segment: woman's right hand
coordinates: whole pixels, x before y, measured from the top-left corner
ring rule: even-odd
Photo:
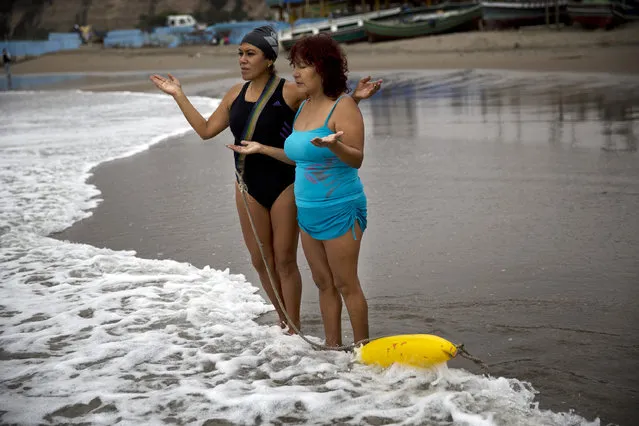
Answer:
[[[168,94],[175,97],[182,92],[181,84],[180,81],[169,73],[167,78],[157,74],[151,75],[150,79],[159,89]]]
[[[246,155],[260,153],[262,152],[263,145],[257,142],[251,141],[246,141],[242,140],[241,145],[227,145],[227,149],[228,148],[240,154],[244,154]]]

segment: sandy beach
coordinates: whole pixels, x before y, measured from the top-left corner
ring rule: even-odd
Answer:
[[[564,28],[559,31],[538,27],[512,31],[462,33],[373,44],[361,43],[345,46],[351,72],[368,72],[397,69],[498,69],[536,71],[595,72],[633,74],[639,72],[639,23],[619,28],[614,31],[583,31],[572,28]],[[188,70],[206,73],[182,79],[186,83],[198,83],[224,78],[237,78],[236,46],[188,46],[172,49],[157,48],[135,49],[104,49],[99,46],[85,46],[78,50],[46,55],[16,64],[13,68],[15,74],[62,73],[164,72],[174,70]],[[59,84],[55,88],[75,87],[90,90],[126,90],[146,91],[155,89],[145,81],[123,77],[116,81],[93,75],[81,81]],[[289,69],[285,52],[281,53],[277,66],[280,72],[287,73]]]
[[[612,89],[593,88],[578,80],[544,81],[544,73],[598,74],[633,78],[639,75],[639,24],[608,32],[537,28],[514,31],[469,33],[383,43],[345,46],[353,76],[368,74],[384,78],[390,89],[361,106],[367,121],[367,163],[361,173],[369,197],[371,221],[360,264],[371,311],[372,335],[431,332],[456,337],[488,364],[493,375],[529,380],[540,393],[541,408],[561,412],[572,410],[591,420],[598,416],[604,424],[630,425],[637,415],[637,379],[636,283],[639,228],[631,213],[639,209],[635,191],[639,186],[634,109],[639,101],[618,84]],[[220,142],[203,144],[193,133],[164,141],[134,156],[106,163],[93,170],[89,183],[99,188],[103,200],[90,216],[53,237],[118,250],[135,250],[142,259],[169,259],[241,273],[258,286],[241,238],[232,196],[232,160],[223,144],[232,138],[228,131],[219,136]],[[148,73],[176,71],[188,93],[219,97],[237,76],[236,46],[125,50],[88,47],[27,60],[12,67],[17,77],[48,73],[87,73],[81,78],[38,88],[154,92]],[[316,292],[300,249],[299,260],[304,282],[302,321],[308,334],[322,336]],[[481,70],[527,71],[535,74],[472,93],[470,88],[487,80]],[[453,91],[472,94],[429,99],[426,94],[431,82],[454,81]],[[469,361],[456,359],[449,365],[482,373]],[[290,71],[283,55],[276,65],[283,76]],[[418,74],[435,71],[435,78]],[[344,313],[344,330],[350,329]]]

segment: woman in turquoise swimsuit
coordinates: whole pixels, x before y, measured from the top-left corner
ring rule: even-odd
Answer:
[[[339,45],[328,36],[320,34],[302,39],[293,46],[290,57],[295,83],[307,95],[295,117],[292,133],[288,136],[282,149],[246,141],[232,149],[245,154],[262,153],[296,166],[294,189],[303,248],[315,282],[320,292],[320,307],[325,329],[326,345],[341,346],[341,299],[343,299],[349,314],[355,343],[368,339],[368,306],[358,278],[357,267],[362,236],[367,224],[367,202],[358,173],[363,161],[364,133],[363,118],[357,105],[347,93],[347,61]]]

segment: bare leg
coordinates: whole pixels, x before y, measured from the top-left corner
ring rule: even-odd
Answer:
[[[287,312],[293,323],[299,329],[300,327],[300,311],[302,288],[302,279],[297,263],[297,252],[299,236],[299,229],[296,216],[297,212],[292,184],[287,189],[282,192],[272,206],[270,213],[273,241],[273,247],[276,269],[278,273],[282,291],[281,296]],[[291,328],[289,332],[294,332]]]
[[[236,182],[236,204],[240,220],[241,227],[245,243],[249,251],[252,263],[260,278],[262,286],[276,310],[279,317],[280,325],[286,324],[285,316],[276,299],[273,287],[281,295],[281,287],[275,266],[272,239],[272,231],[270,215],[267,209],[262,206],[247,193],[246,194],[248,205],[251,212],[258,236],[263,245],[264,255],[273,274],[275,282],[271,283],[257,242],[254,235],[242,196]]]
[[[369,338],[368,313],[367,302],[363,293],[357,273],[359,252],[363,233],[356,221],[355,229],[356,239],[354,239],[351,231],[337,238],[323,242],[334,284],[342,296],[349,314],[355,343]]]
[[[302,230],[301,235],[302,244],[306,258],[312,273],[313,279],[319,290],[319,297],[320,309],[323,321],[327,346],[341,346],[341,316],[342,304],[340,295],[333,283],[333,276],[330,269],[326,252],[322,242],[314,239]]]

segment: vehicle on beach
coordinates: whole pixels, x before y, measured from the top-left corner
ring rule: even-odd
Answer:
[[[186,14],[181,15],[168,15],[166,21],[166,26],[172,28],[193,28],[197,30],[202,30],[206,28],[205,24],[198,23],[193,16]]]
[[[216,45],[220,43],[220,38],[218,34],[207,27],[207,25],[203,23],[198,23],[193,16],[186,14],[181,15],[168,15],[166,19],[166,27],[171,34],[177,34],[180,36],[181,40],[180,44],[207,44]]]

